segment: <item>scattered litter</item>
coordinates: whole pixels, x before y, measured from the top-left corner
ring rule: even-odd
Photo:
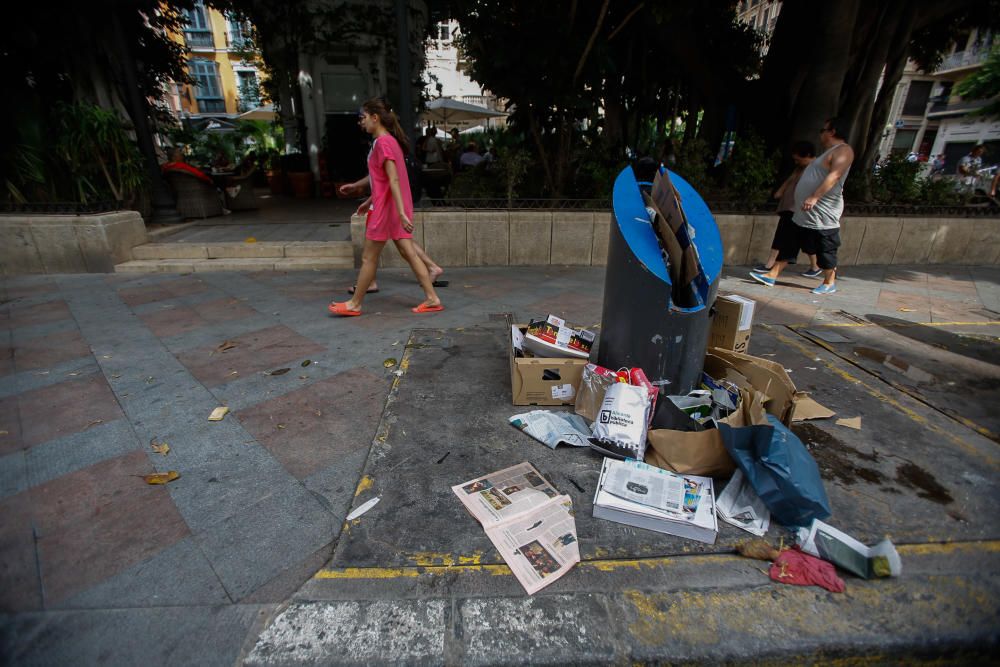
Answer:
[[[905,307],[900,307],[899,309],[898,307],[898,312],[916,312],[916,309],[909,308]]]
[[[266,371],[264,375],[273,376],[279,376],[289,372],[291,368],[281,368],[271,371]]]
[[[80,374],[80,372],[79,371],[75,371],[67,374],[69,376],[79,376]]]
[[[256,243],[257,241],[256,237],[250,236],[252,237],[248,237],[245,239],[245,243]]]
[[[316,414],[317,417],[322,417],[322,411],[318,409],[317,409],[315,414]]]
[[[305,367],[309,366],[312,362],[311,360],[307,359],[301,363],[301,367]]]
[[[398,346],[400,343],[401,342],[397,340],[390,345],[393,346]]]
[[[890,539],[884,539],[872,547],[867,546],[839,530],[819,520],[814,520],[808,528],[798,528],[797,539],[802,552],[822,558],[862,578],[899,576],[902,570],[901,559]]]
[[[144,381],[146,384],[150,384],[156,379],[152,376],[147,376],[144,380]]]
[[[235,370],[231,372],[230,371],[229,376],[231,376],[238,375],[238,371],[235,371]]]
[[[112,374],[112,379],[118,379],[122,376],[119,374]]]
[[[102,355],[102,358],[105,359],[111,359],[112,357],[112,355]]]
[[[768,542],[762,539],[755,539],[735,545],[738,554],[744,557],[759,560],[774,561],[780,554],[780,550],[776,549]]]
[[[229,411],[229,407],[225,406],[221,406],[214,409],[207,419],[210,421],[221,421]]]
[[[383,365],[386,369],[396,366],[397,362],[397,358],[388,358],[384,360]]]
[[[509,420],[511,425],[521,430],[550,448],[555,449],[560,443],[576,447],[588,447],[591,430],[584,418],[575,414],[564,412],[554,412],[543,410],[535,410],[529,412],[512,416]]]
[[[238,343],[230,340],[226,340],[217,347],[216,351],[221,353],[229,350],[238,346]]]
[[[827,419],[837,414],[817,402],[809,396],[801,395],[795,399],[792,417],[792,422],[804,421],[818,419]]]
[[[436,464],[440,464],[444,462],[450,454],[450,451],[447,451],[441,458],[436,461]]]
[[[301,380],[305,380],[309,378],[309,376],[305,375],[300,375],[299,378]]]
[[[758,356],[767,357],[772,357],[776,356],[776,353],[763,353]]]
[[[392,374],[397,377],[402,377],[404,373],[401,369],[393,372]]]
[[[770,525],[770,513],[742,472],[737,468],[729,482],[719,495],[716,501],[716,509],[719,516],[726,522],[760,537],[766,534]]]
[[[99,424],[103,423],[104,419],[96,419],[98,420],[93,420],[88,423],[84,428],[86,429]]]
[[[786,368],[784,369],[786,373],[792,373],[794,369]]]
[[[843,593],[845,589],[845,582],[837,575],[833,564],[794,548],[782,551],[772,564],[769,573],[770,578],[779,583],[804,586],[815,585],[836,593]]]
[[[818,370],[817,367],[812,367],[806,366],[808,367],[804,367],[805,369],[814,371]]]
[[[377,505],[380,500],[380,497],[376,497],[367,501],[347,515],[345,521],[351,521],[361,516]]]
[[[820,329],[805,329],[805,333],[829,343],[842,343],[851,342],[851,339],[848,338],[835,331]]]
[[[172,470],[164,473],[156,473],[143,476],[144,481],[148,484],[153,485],[164,485],[179,478],[180,474],[176,471]]]
[[[287,427],[283,424],[277,424],[276,427],[277,429],[281,429],[282,430],[286,428]]]
[[[0,436],[4,436],[9,434],[10,433],[6,430],[0,430]]]
[[[853,429],[857,430],[861,430],[861,416],[857,417],[849,418],[844,418],[838,419],[835,423],[840,426],[844,426]]]
[[[157,443],[154,437],[150,442],[151,449],[155,452],[164,456],[168,454],[170,450],[169,444],[165,442]]]
[[[560,578],[581,560],[572,503],[570,496],[562,495],[527,461],[517,465],[450,487],[465,508],[480,522],[489,538],[526,591],[530,595]]]
[[[49,371],[39,371],[32,374],[40,376],[47,375],[51,372]]]

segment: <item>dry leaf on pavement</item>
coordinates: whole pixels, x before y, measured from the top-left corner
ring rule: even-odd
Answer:
[[[161,485],[166,484],[179,478],[180,474],[176,471],[172,470],[164,473],[156,473],[143,476],[144,481],[148,484],[153,485]]]
[[[238,343],[230,340],[226,340],[217,347],[216,350],[218,352],[224,352],[230,349],[237,347]]]
[[[165,456],[169,453],[170,449],[169,444],[165,442],[157,443],[155,438],[150,440],[150,445],[153,451],[160,454]]]
[[[290,368],[281,368],[271,371],[265,372],[266,375],[273,376],[279,376],[284,374],[290,371]]]
[[[225,406],[221,406],[214,409],[207,419],[210,421],[221,421],[229,411],[229,407]]]
[[[397,363],[397,360],[394,358],[388,358],[384,360],[383,365],[386,368],[390,368],[394,367]]]

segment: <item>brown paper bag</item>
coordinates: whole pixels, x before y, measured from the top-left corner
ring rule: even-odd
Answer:
[[[716,428],[698,432],[688,432],[659,429],[648,432],[648,446],[645,456],[645,463],[682,474],[690,474],[714,477],[723,477],[731,475],[735,469],[735,464],[725,448],[720,433]]]

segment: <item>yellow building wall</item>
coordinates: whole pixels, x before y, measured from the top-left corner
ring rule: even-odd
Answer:
[[[213,37],[214,48],[209,51],[207,47],[190,49],[187,58],[213,61],[217,62],[221,89],[227,114],[239,114],[238,97],[239,91],[238,80],[234,66],[242,61],[239,53],[230,51],[229,24],[223,13],[213,8],[205,7],[206,18]],[[192,114],[204,113],[198,108],[195,86],[188,84],[181,84],[180,104],[183,110]],[[183,45],[187,43],[182,32],[173,34],[170,38]],[[258,84],[262,81],[261,73],[258,69]]]

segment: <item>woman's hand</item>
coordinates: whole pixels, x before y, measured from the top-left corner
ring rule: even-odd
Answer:
[[[349,183],[340,186],[339,191],[340,194],[346,196],[350,196],[358,194],[361,188],[357,183]],[[360,208],[359,211],[360,214]]]
[[[412,222],[405,212],[404,212],[399,215],[404,229],[407,233],[412,233],[414,226]]]
[[[356,215],[363,216],[367,213],[371,206],[371,196],[361,203],[358,207],[356,211]]]

